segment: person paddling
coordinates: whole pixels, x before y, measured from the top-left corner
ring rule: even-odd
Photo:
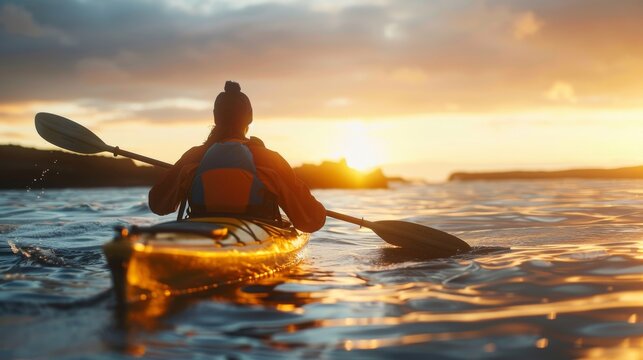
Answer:
[[[294,226],[303,232],[313,232],[319,230],[325,223],[326,211],[323,205],[315,199],[306,185],[297,177],[287,161],[276,152],[269,150],[258,137],[245,137],[253,120],[252,107],[249,98],[242,92],[239,83],[227,81],[222,92],[216,98],[213,111],[215,125],[203,144],[189,149],[164,175],[149,191],[149,207],[155,214],[164,215],[176,211],[181,202],[187,198],[191,209],[190,217],[221,215],[249,217],[268,220],[281,220],[280,207],[284,211]]]

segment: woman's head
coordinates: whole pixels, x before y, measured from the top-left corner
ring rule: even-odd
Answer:
[[[242,92],[238,83],[231,81],[227,81],[224,88],[225,91],[220,93],[215,100],[213,112],[215,125],[204,142],[204,145],[210,146],[215,143],[233,138],[244,138],[249,125],[252,121],[252,109],[249,98]]]
[[[215,125],[222,130],[233,133],[239,132],[243,134],[253,119],[252,108],[249,98],[242,92],[239,84],[232,81],[226,81],[224,88],[225,91],[220,93],[215,100],[213,112]]]

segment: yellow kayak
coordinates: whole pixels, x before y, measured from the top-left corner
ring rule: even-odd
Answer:
[[[198,218],[164,223],[148,227],[119,228],[116,238],[103,247],[112,275],[116,295],[120,303],[131,303],[208,290],[224,285],[238,283],[262,277],[284,269],[298,263],[303,257],[302,253],[310,234],[299,232],[292,227],[283,227],[261,221],[233,218]]]

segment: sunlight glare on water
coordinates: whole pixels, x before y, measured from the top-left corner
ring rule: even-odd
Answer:
[[[251,283],[186,298],[168,298],[156,314],[132,311],[125,319],[116,317],[110,293],[111,281],[100,246],[112,237],[114,225],[146,225],[173,218],[152,216],[146,206],[146,189],[45,190],[38,199],[32,191],[4,191],[0,193],[0,317],[0,358],[44,357],[48,358],[95,357],[107,358],[148,357],[172,359],[220,355],[236,358],[387,358],[402,355],[421,359],[429,355],[452,358],[604,358],[637,359],[643,357],[643,181],[567,181],[489,182],[396,185],[391,190],[321,190],[314,193],[328,208],[372,220],[403,219],[434,227],[458,236],[474,247],[470,253],[444,259],[431,259],[430,255],[391,247],[368,230],[329,218],[324,228],[313,235],[304,261],[292,270]]]

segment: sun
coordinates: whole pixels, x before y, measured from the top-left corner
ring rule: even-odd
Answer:
[[[370,170],[374,168],[378,165],[378,161],[369,152],[367,148],[361,147],[356,144],[351,144],[352,146],[344,148],[343,156],[346,160],[348,166],[355,169],[362,171]]]
[[[364,124],[360,122],[351,122],[344,125],[341,130],[344,135],[338,147],[337,156],[345,159],[349,167],[362,171],[368,171],[378,166],[381,162],[379,147],[374,138],[370,136]]]

